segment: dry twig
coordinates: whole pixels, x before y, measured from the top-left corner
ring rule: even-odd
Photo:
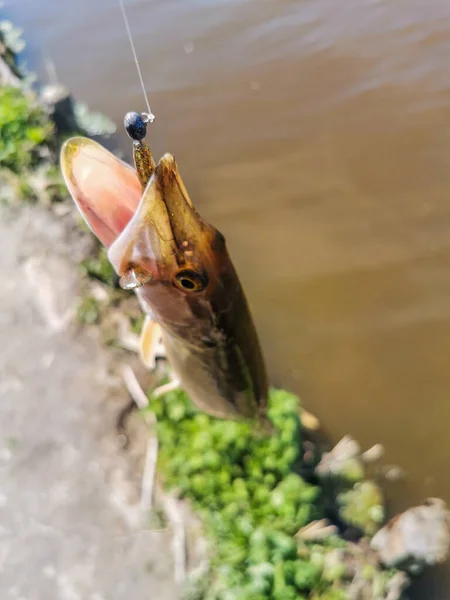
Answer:
[[[158,441],[156,433],[156,416],[151,412],[146,414],[146,422],[149,426],[149,434],[141,486],[141,493],[140,504],[142,511],[151,510],[158,452]],[[122,376],[127,389],[138,408],[143,409],[148,407],[148,399],[144,391],[140,385],[132,368],[128,365],[124,365],[122,369]]]

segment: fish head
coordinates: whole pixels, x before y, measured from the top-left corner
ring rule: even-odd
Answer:
[[[194,316],[196,325],[203,323],[207,334],[211,312],[211,299],[226,290],[234,272],[226,251],[224,238],[216,229],[201,218],[190,199],[182,180],[173,155],[164,154],[143,191],[135,170],[97,143],[86,138],[76,137],[65,142],[61,152],[61,168],[68,188],[80,212],[93,232],[108,250],[109,259],[121,279],[122,287],[136,290],[143,308],[165,327],[192,328]]]

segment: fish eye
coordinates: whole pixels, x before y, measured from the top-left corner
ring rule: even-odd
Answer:
[[[174,277],[174,283],[176,286],[184,291],[191,292],[198,292],[203,290],[207,285],[208,281],[206,275],[197,272],[191,269],[181,269]]]

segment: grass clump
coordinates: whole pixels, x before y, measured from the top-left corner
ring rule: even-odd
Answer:
[[[25,170],[35,167],[40,161],[40,147],[51,142],[53,127],[44,111],[36,102],[32,94],[16,87],[3,85],[0,89],[0,162],[2,166],[18,174]]]
[[[317,588],[321,573],[321,566],[298,558],[298,543],[293,536],[302,527],[320,515],[317,504],[320,489],[307,483],[292,470],[300,455],[299,398],[283,390],[271,390],[268,415],[276,430],[274,435],[265,435],[252,423],[215,419],[197,411],[183,391],[178,390],[156,399],[150,398],[150,405],[158,420],[157,429],[160,446],[159,463],[167,487],[177,489],[181,496],[188,499],[201,517],[212,544],[212,575],[213,585],[208,588],[207,598],[225,600],[271,598],[283,600],[306,597],[309,592]]]
[[[353,580],[359,580],[364,572],[365,598],[389,598],[389,583],[397,571],[386,571],[357,545],[346,541],[335,534],[316,541],[305,541],[294,535],[303,527],[312,521],[322,517],[322,498],[319,488],[304,481],[294,470],[301,462],[301,435],[299,421],[300,403],[298,397],[284,390],[271,389],[268,416],[274,427],[274,434],[265,434],[253,423],[224,420],[210,417],[196,409],[182,390],[173,391],[158,398],[150,396],[149,409],[157,416],[157,432],[159,443],[159,467],[164,479],[165,486],[189,501],[202,520],[211,550],[210,570],[205,576],[189,581],[185,593],[184,600],[345,600],[351,596]]]

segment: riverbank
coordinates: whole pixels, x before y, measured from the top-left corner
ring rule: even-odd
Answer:
[[[146,598],[149,590],[158,590],[158,599],[173,600],[177,595],[177,587],[173,580],[170,531],[137,522],[143,449],[146,443],[144,432],[135,436],[129,452],[123,451],[121,438],[116,429],[117,418],[124,405],[125,395],[121,379],[110,367],[118,359],[106,351],[97,337],[84,328],[81,332],[74,317],[81,292],[78,260],[85,250],[85,241],[72,226],[68,216],[58,218],[45,207],[22,205],[18,207],[0,207],[0,235],[2,240],[0,334],[3,341],[0,362],[0,459],[1,565],[0,596],[5,599],[88,600],[125,600],[130,597]]]
[[[193,412],[188,401],[182,394],[167,399],[167,403],[150,402],[151,414],[157,416],[161,474],[168,484],[171,479],[177,498],[187,499],[200,513],[209,533],[213,560],[197,583],[195,592],[200,598],[202,587],[208,587],[205,597],[224,598],[262,597],[357,598],[399,598],[408,581],[407,576],[381,565],[378,553],[367,544],[384,520],[383,499],[378,484],[367,479],[371,464],[353,441],[349,440],[329,456],[323,456],[311,441],[298,435],[297,399],[286,393],[279,405],[289,407],[273,415],[283,432],[281,445],[272,440],[259,447],[258,461],[252,461],[256,444],[247,428],[231,424],[226,445],[222,436],[223,424]],[[9,203],[21,200],[47,204],[51,212],[60,219],[64,214],[73,231],[75,214],[55,171],[57,150],[61,132],[56,133],[47,109],[36,115],[43,106],[19,86],[12,96],[26,100],[19,104],[25,117],[31,117],[33,134],[17,139],[13,150],[20,149],[9,170],[15,183],[4,186],[8,193]],[[118,351],[117,345],[133,351],[134,335],[140,324],[135,301],[118,288],[116,279],[98,244],[86,233],[86,252],[75,257],[82,265],[80,301],[73,312],[92,335],[101,337],[107,344],[105,355]],[[30,188],[47,192],[45,199],[26,187],[27,194],[22,193],[23,186],[43,167],[57,179]],[[52,278],[40,302],[51,322],[65,323],[65,318],[52,310]],[[227,469],[217,470],[217,445],[225,444],[219,459],[221,463],[230,456],[230,448],[234,448],[234,458],[226,463]],[[29,154],[37,159],[26,165],[27,173],[24,178],[22,161],[27,160]],[[215,487],[208,491],[198,478],[209,479]],[[210,453],[209,464],[200,464],[198,459],[206,452]],[[41,286],[45,291],[46,269],[40,268]],[[359,539],[363,533],[366,537],[356,544],[345,538]],[[198,437],[209,439],[198,448]],[[27,272],[32,280],[35,270],[32,265]],[[59,195],[48,195],[49,187],[53,194],[56,185]],[[442,551],[429,562],[442,559]],[[304,476],[289,474],[293,468]],[[256,582],[261,589],[257,592],[251,587]],[[321,520],[329,516],[333,518],[333,523]],[[250,551],[259,556],[250,560]],[[261,513],[262,504],[269,509]],[[236,523],[242,530],[234,531]]]

